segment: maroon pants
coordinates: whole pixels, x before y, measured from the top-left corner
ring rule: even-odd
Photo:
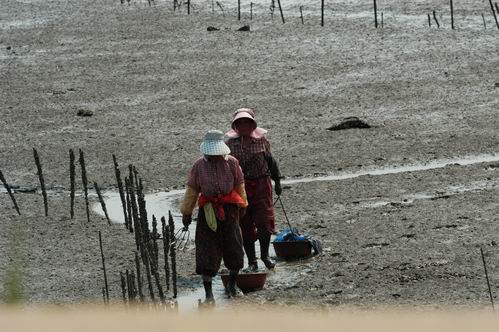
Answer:
[[[240,222],[242,233],[244,243],[252,243],[256,241],[258,237],[258,234],[262,234],[264,232],[272,234],[275,233],[275,220],[272,196],[272,185],[270,177],[265,177],[255,180],[245,180],[245,186],[248,199],[248,206],[245,215],[241,218]]]
[[[196,228],[195,242],[196,248],[196,273],[202,275],[215,276],[220,268],[222,257],[224,262],[225,267],[230,270],[238,270],[242,268],[244,263],[244,254],[242,244],[241,230],[239,224],[239,208],[234,204],[224,205],[225,215],[225,220],[221,221],[217,220],[217,232],[212,231],[206,222],[203,208],[200,208]]]

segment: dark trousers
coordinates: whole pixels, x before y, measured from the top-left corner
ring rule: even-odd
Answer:
[[[244,261],[244,254],[242,244],[242,236],[239,224],[239,208],[233,204],[224,205],[225,215],[225,220],[221,221],[217,219],[217,232],[210,229],[206,221],[203,208],[199,209],[198,219],[196,227],[195,243],[196,247],[196,273],[202,275],[211,276],[215,276],[218,272],[220,268],[222,257],[224,262],[225,267],[230,270],[239,270],[243,267]]]

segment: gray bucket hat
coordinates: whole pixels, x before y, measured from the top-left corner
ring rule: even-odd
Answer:
[[[200,146],[200,152],[204,155],[222,155],[224,156],[230,154],[230,148],[225,144],[224,139],[224,133],[218,130],[209,130],[205,135],[203,141]]]

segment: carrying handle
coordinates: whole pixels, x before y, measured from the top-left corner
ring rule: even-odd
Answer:
[[[285,209],[281,198],[279,194],[277,197],[277,198],[273,204],[274,207],[278,200],[279,201],[281,206],[284,213],[285,218],[289,228],[294,238],[296,237],[296,234],[294,232],[289,220]]]

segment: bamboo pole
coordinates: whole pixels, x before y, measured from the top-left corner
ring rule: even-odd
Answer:
[[[483,12],[481,15],[482,17],[484,28],[485,30],[486,28],[486,23]]]
[[[119,169],[119,167],[116,156],[113,154],[112,156],[113,160],[115,175],[119,192],[120,197],[122,204],[124,218],[125,226],[128,230],[129,227],[129,223],[127,211],[126,201],[125,194],[123,188],[123,183],[121,177],[121,173]]]
[[[8,193],[14,205],[14,207],[19,216],[20,215],[21,215],[19,208],[14,195],[11,189],[11,188],[7,182],[1,170],[0,171],[0,180]]]
[[[378,24],[377,11],[377,1],[375,0],[373,0],[374,16],[375,28],[378,28]]]
[[[250,20],[252,20],[253,14],[253,2],[251,2],[250,5]]]
[[[302,25],[304,24],[303,9],[303,6],[300,6],[299,8],[300,12],[300,16]]]
[[[37,150],[33,148],[34,157],[37,168],[38,175],[41,187],[44,203],[45,216],[48,216],[48,202],[47,195],[44,178],[43,175],[42,167]]]
[[[431,19],[430,14],[427,14],[428,21],[428,25],[431,29]]]
[[[493,297],[490,284],[487,268],[484,254],[483,250],[480,246],[481,255],[483,263],[486,278],[489,294],[491,303],[493,311],[495,311],[495,309]]]
[[[102,264],[103,268],[104,279],[105,285],[105,293],[108,304],[109,302],[109,292],[107,276],[105,262],[105,257],[104,257],[102,241],[101,235],[101,231],[98,232],[99,239],[99,243],[100,247]]]
[[[238,19],[240,22],[241,18],[241,0],[238,0]]]
[[[176,260],[176,253],[175,232],[175,227],[171,211],[169,211],[169,221],[168,219],[170,234],[170,253],[172,274],[172,278],[173,298],[176,299],[177,297],[177,281]]]
[[[109,225],[111,225],[111,222],[109,217],[108,214],[105,202],[103,198],[99,187],[97,183],[98,182],[94,182],[94,186],[100,202],[101,206]]]
[[[497,27],[499,30],[499,24],[496,13],[495,12],[494,7],[492,1],[493,0],[489,0],[490,5],[493,16]]]
[[[384,15],[382,11],[381,14],[381,28],[384,28]]]
[[[170,245],[170,236],[169,227],[170,226],[166,225],[166,220],[164,216],[161,218],[162,228],[163,247],[164,255],[164,266],[167,291],[171,290],[170,289],[170,271],[168,263],[168,256]]]
[[[83,151],[80,148],[79,153],[79,162],[81,167],[82,175],[82,179],[84,190],[86,208],[87,220],[87,222],[90,222],[90,213],[89,209],[88,192],[88,182],[87,177],[85,164],[84,155]]]
[[[75,194],[75,178],[76,174],[75,167],[75,157],[74,152],[71,148],[69,151],[70,159],[70,216],[72,220],[74,218],[74,214]]]

